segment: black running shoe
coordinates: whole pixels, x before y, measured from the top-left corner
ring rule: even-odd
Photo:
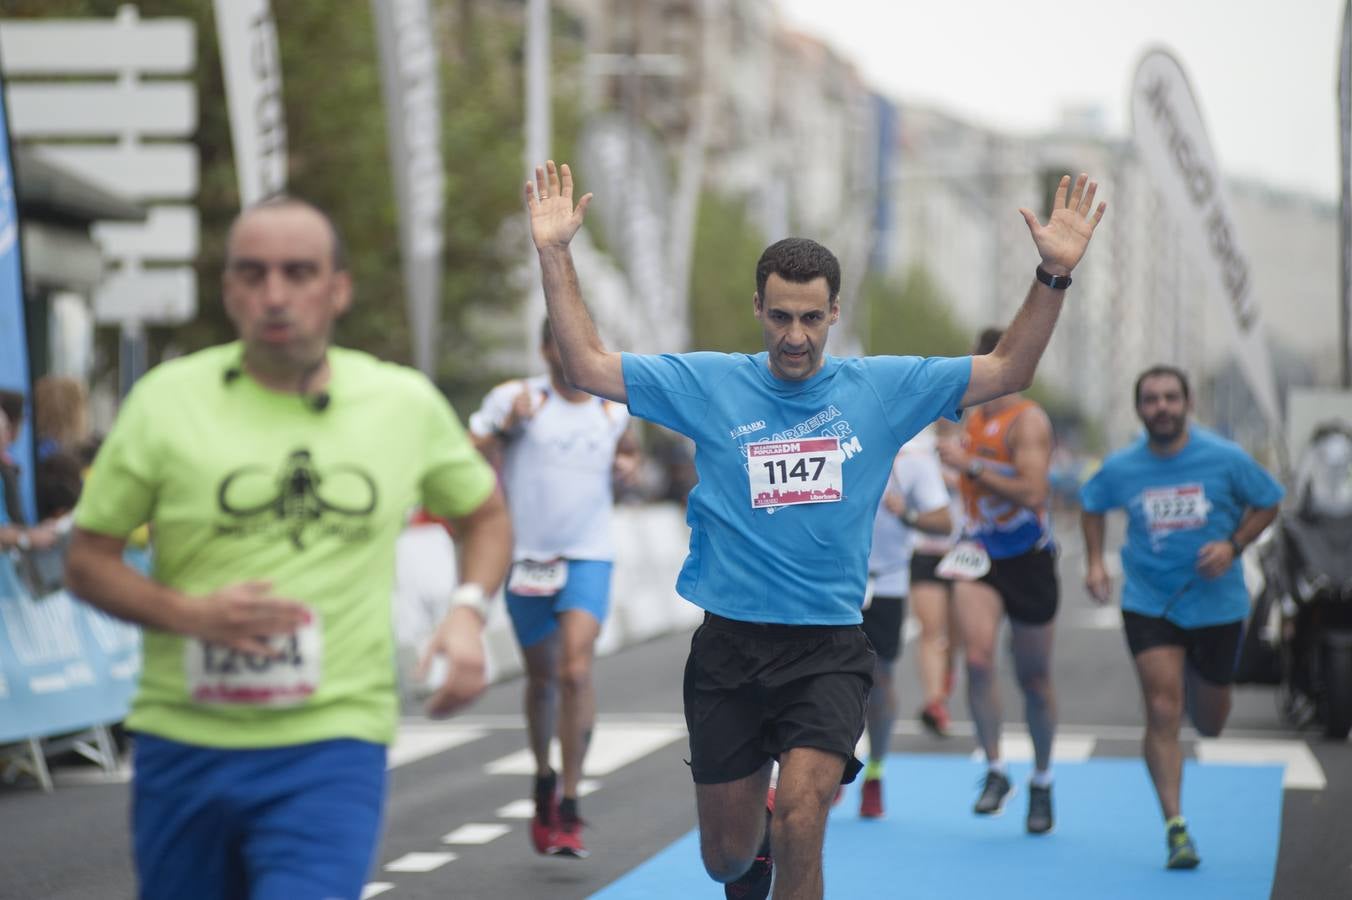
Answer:
[[[1050,785],[1043,787],[1030,784],[1029,789],[1029,803],[1026,822],[1027,831],[1032,834],[1045,834],[1050,832],[1054,825],[1053,811]]]
[[[1003,810],[1006,801],[1011,795],[1013,790],[1010,780],[1003,774],[993,769],[988,771],[984,778],[982,791],[973,809],[974,813],[980,815],[999,815]]]

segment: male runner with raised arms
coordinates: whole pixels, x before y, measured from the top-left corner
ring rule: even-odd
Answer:
[[[1103,559],[1106,511],[1122,507],[1127,513],[1127,535],[1121,554],[1125,578],[1121,604],[1126,638],[1138,675],[1147,714],[1143,751],[1166,824],[1167,869],[1194,869],[1201,860],[1181,812],[1182,751],[1178,735],[1185,709],[1201,736],[1218,737],[1230,712],[1234,669],[1249,603],[1240,564],[1241,552],[1275,519],[1284,491],[1280,484],[1237,445],[1187,421],[1192,404],[1186,375],[1176,367],[1160,365],[1146,370],[1137,379],[1134,392],[1136,410],[1147,434],[1106,459],[1101,469],[1082,487],[1082,525],[1086,550],[1086,586],[1095,602],[1109,603],[1112,588]]]
[[[541,352],[549,373],[500,385],[489,393],[468,423],[476,444],[491,460],[498,461],[514,525],[514,563],[507,583],[507,606],[526,666],[525,706],[530,746],[536,762],[535,814],[530,827],[531,840],[538,853],[581,858],[589,855],[581,835],[582,821],[578,812],[578,790],[595,718],[596,701],[592,673],[595,644],[609,607],[613,550],[612,530],[613,478],[632,478],[640,462],[626,407],[568,386],[547,318],[542,325]],[[558,778],[550,763],[550,746],[557,729],[562,761],[562,803],[558,798]]]
[[[391,600],[395,542],[413,505],[453,519],[462,544],[461,581],[427,651],[448,661],[445,679],[427,703],[430,715],[446,715],[468,703],[484,689],[484,599],[498,588],[511,554],[508,514],[492,473],[439,393],[422,374],[329,344],[333,324],[352,299],[339,233],[325,213],[304,201],[277,198],[244,210],[230,229],[223,280],[224,303],[240,339],[159,365],[132,390],[98,455],[78,505],[66,579],[73,594],[144,628],[143,673],[126,727],[135,734],[132,798],[135,864],[142,898],[238,898],[300,900],[360,897],[377,844],[386,788],[386,746],[394,739],[397,717]],[[154,572],[146,578],[121,560],[127,535],[150,522],[154,544]]]
[[[571,172],[548,163],[525,188],[532,232],[540,260],[549,315],[570,384],[629,406],[631,411],[694,439],[699,480],[689,497],[690,551],[676,586],[679,593],[706,610],[705,624],[695,634],[685,676],[685,706],[704,866],[731,898],[779,898],[822,898],[821,853],[827,812],[838,785],[852,780],[861,765],[852,754],[862,730],[874,659],[859,628],[871,527],[897,449],[931,420],[1027,386],[1049,339],[1070,277],[1104,211],[1087,176],[1060,181],[1048,225],[1021,210],[1043,261],[1024,303],[996,352],[977,358],[827,358],[823,352],[829,329],[839,317],[840,270],[834,255],[812,240],[787,238],[766,249],[757,268],[753,310],[762,327],[766,351],[757,355],[712,353],[642,356],[606,350],[586,310],[568,244],[582,224],[590,194],[574,205]],[[780,769],[770,838],[765,811],[772,764],[778,756]]]

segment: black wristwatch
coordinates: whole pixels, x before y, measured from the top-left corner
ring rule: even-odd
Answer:
[[[900,517],[904,524],[913,529],[916,525],[920,514],[912,508],[907,508]]]
[[[1072,283],[1072,279],[1070,275],[1054,275],[1045,271],[1039,264],[1035,270],[1037,280],[1051,288],[1056,289],[1067,289]]]
[[[1227,539],[1233,551],[1234,557],[1238,558],[1243,554],[1244,547],[1232,536]]]

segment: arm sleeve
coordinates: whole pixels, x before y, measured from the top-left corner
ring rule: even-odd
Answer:
[[[1266,508],[1278,504],[1284,496],[1286,490],[1275,478],[1246,453],[1238,451],[1240,459],[1235,469],[1236,493],[1247,506],[1254,508]]]
[[[911,357],[882,356],[868,358],[877,390],[887,409],[888,421],[894,432],[903,442],[940,417],[958,421],[961,414],[959,404],[969,385],[971,374],[971,357]]]
[[[1101,468],[1081,487],[1080,494],[1081,506],[1084,511],[1095,514],[1105,512],[1120,504],[1113,502],[1110,479],[1106,472],[1106,466]]]
[[[153,517],[158,492],[163,453],[151,415],[157,404],[163,406],[168,402],[151,396],[159,380],[151,373],[144,377],[131,391],[118,414],[110,432],[101,445],[81,492],[74,515],[75,526],[85,530],[115,537],[125,538]]]
[[[485,459],[474,447],[450,405],[429,382],[424,382],[421,389],[424,395],[426,463],[420,485],[424,505],[431,514],[449,518],[458,518],[474,511],[489,498],[496,486],[496,475]]]
[[[729,371],[732,357],[724,354],[701,352],[686,354],[643,355],[627,353],[622,354],[622,365],[630,413],[691,437],[708,408],[707,386],[724,371]]]

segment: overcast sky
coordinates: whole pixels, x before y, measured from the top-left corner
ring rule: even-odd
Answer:
[[[787,24],[824,40],[855,64],[869,85],[894,99],[932,104],[977,123],[1015,132],[1035,132],[1055,126],[1065,105],[1101,105],[1109,134],[1127,135],[1130,125],[1129,91],[1135,68],[1146,47],[1161,44],[1174,52],[1189,75],[1222,170],[1334,200],[1339,190],[1337,67],[1344,0],[776,0]]]

